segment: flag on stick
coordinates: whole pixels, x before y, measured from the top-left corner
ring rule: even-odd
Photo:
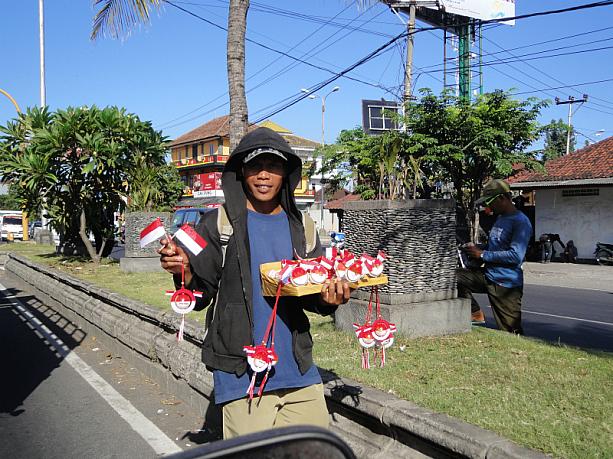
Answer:
[[[187,224],[185,224],[174,234],[174,238],[178,239],[186,248],[196,256],[206,247],[207,243],[194,229],[194,228]]]
[[[161,238],[166,235],[166,232],[162,222],[159,217],[156,219],[140,232],[140,247],[143,248],[152,242]]]

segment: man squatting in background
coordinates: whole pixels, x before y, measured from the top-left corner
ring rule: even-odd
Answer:
[[[484,188],[482,197],[475,202],[475,204],[485,203],[498,217],[490,232],[488,242],[484,250],[474,245],[468,245],[463,248],[470,257],[482,261],[485,268],[458,270],[458,297],[471,299],[472,322],[485,322],[484,315],[472,293],[487,293],[495,320],[499,329],[518,334],[523,334],[521,323],[521,305],[523,293],[523,274],[522,265],[532,232],[531,223],[524,213],[517,210],[512,201],[509,184],[502,180],[491,180]]]
[[[307,253],[303,223],[293,193],[301,179],[302,161],[280,135],[267,128],[259,128],[244,136],[226,163],[222,176],[226,212],[233,228],[233,235],[229,238],[223,270],[220,237],[217,227],[217,211],[206,212],[195,229],[209,245],[197,256],[193,256],[171,241],[162,239],[163,246],[159,251],[163,268],[174,275],[175,284],[180,283],[181,265],[185,267],[185,282],[187,288],[204,292],[200,310],[218,297],[216,307],[209,307],[207,314],[208,329],[202,345],[202,359],[207,368],[213,372],[215,403],[223,405],[223,437],[228,438],[269,428],[300,424],[328,427],[328,416],[321,378],[312,359],[312,339],[309,332],[310,325],[305,310],[325,315],[333,313],[338,305],[346,303],[351,295],[347,282],[327,280],[319,294],[298,297],[282,296],[278,306],[278,318],[276,322],[275,349],[279,359],[271,371],[261,399],[245,397],[252,375],[243,346],[260,344],[265,334],[275,298],[262,296],[259,266],[264,263],[294,258],[294,254],[304,258],[321,256],[321,245],[318,238],[314,251]]]

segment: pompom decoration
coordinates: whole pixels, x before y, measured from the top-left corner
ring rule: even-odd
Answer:
[[[290,282],[295,286],[304,286],[309,282],[309,278],[307,272],[304,268],[298,266],[293,269],[290,278]]]
[[[374,360],[375,366],[379,356],[381,367],[385,366],[386,360],[386,356],[385,349],[389,348],[394,342],[394,334],[396,330],[395,324],[389,322],[384,319],[381,314],[378,287],[373,285],[364,324],[360,325],[356,323],[353,324],[358,341],[362,349],[361,362],[362,369],[370,369],[370,358],[369,349],[374,347]],[[372,323],[373,304],[373,297],[376,302],[376,319]]]
[[[328,270],[324,266],[320,265],[316,265],[309,273],[309,278],[312,283],[317,284],[321,284],[328,279]]]

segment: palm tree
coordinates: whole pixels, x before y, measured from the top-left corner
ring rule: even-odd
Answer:
[[[230,101],[230,149],[233,150],[247,130],[248,120],[248,114],[245,90],[245,45],[246,21],[250,0],[230,0],[228,14],[227,49],[227,62],[228,86]],[[91,39],[95,39],[106,33],[113,37],[126,36],[135,25],[149,22],[151,8],[160,8],[164,0],[94,0],[94,4],[101,7],[94,17]]]

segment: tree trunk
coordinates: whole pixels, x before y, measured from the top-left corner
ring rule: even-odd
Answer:
[[[245,48],[246,20],[249,7],[249,0],[230,0],[228,16],[227,51],[227,61],[228,83],[230,103],[229,124],[230,148],[231,152],[237,146],[241,138],[246,134],[248,125],[248,114],[245,90]]]
[[[100,255],[97,254],[91,242],[87,236],[86,229],[86,219],[85,212],[83,209],[80,214],[80,221],[79,234],[83,243],[85,246],[90,257],[95,264],[99,264],[100,260]],[[104,241],[101,248],[104,249]]]

